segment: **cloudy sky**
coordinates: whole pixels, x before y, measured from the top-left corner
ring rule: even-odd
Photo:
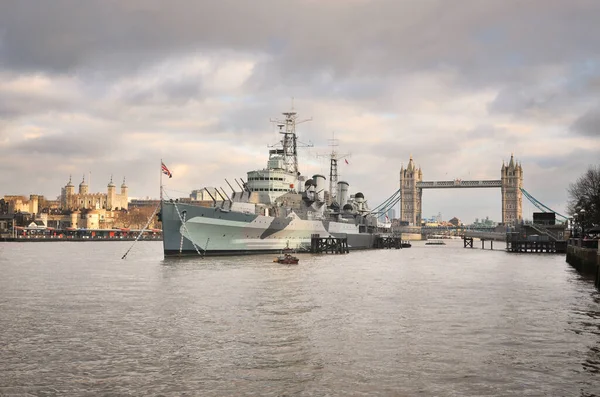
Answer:
[[[423,170],[424,180],[473,179],[500,179],[500,168],[513,152],[524,168],[524,187],[539,200],[560,212],[565,209],[567,186],[600,158],[600,1],[532,1],[271,0],[165,1],[143,0],[54,1],[2,0],[0,8],[0,194],[41,194],[54,199],[72,174],[75,185],[91,173],[91,191],[104,191],[112,173],[119,184],[125,175],[133,197],[158,197],[160,158],[173,170],[167,189],[171,197],[187,196],[191,190],[207,186],[226,186],[224,179],[246,178],[246,170],[265,167],[268,147],[279,139],[271,120],[294,105],[301,118],[313,118],[298,127],[299,139],[315,146],[301,150],[301,171],[305,174],[328,173],[326,155],[333,133],[339,140],[338,152],[349,153],[349,165],[340,166],[340,178],[349,181],[352,192],[362,191],[374,207],[398,189],[399,169],[411,156]],[[423,200],[424,216],[458,217],[466,221],[487,216],[497,221],[501,219],[500,190],[425,190]],[[536,209],[524,201],[525,218]]]

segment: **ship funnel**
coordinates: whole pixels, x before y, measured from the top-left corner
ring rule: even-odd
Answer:
[[[312,180],[316,183],[316,187],[315,190],[316,194],[315,201],[322,202],[326,201],[325,200],[326,180],[326,178],[322,175],[317,174],[313,176]]]
[[[313,179],[310,179],[306,180],[304,189],[305,189],[307,199],[311,201],[315,201],[315,188],[316,184]]]
[[[357,192],[354,197],[354,199],[357,204],[357,206],[359,211],[363,211],[364,209],[364,197],[363,193],[359,192]]]
[[[347,182],[343,181],[339,181],[337,185],[337,201],[341,209],[346,204],[348,200],[348,195],[349,185]]]

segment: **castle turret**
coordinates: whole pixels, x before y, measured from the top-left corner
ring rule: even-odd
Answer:
[[[116,191],[116,187],[114,183],[113,182],[112,175],[109,183],[107,187],[107,200],[106,209],[108,210],[112,210],[115,205]]]
[[[72,183],[72,178],[70,174],[69,180],[66,186],[65,187],[65,191],[66,195],[71,195],[75,194],[75,188],[73,184]]]
[[[414,171],[414,164],[413,159],[411,154],[407,168],[407,171],[411,171],[410,172]]]
[[[75,193],[75,189],[73,184],[72,183],[71,176],[70,174],[68,183],[61,189],[61,208],[64,209],[68,209],[71,199]]]
[[[79,194],[88,194],[89,192],[89,188],[86,182],[85,181],[85,176],[83,176],[83,180],[82,181],[79,185]]]
[[[123,182],[121,186],[121,194],[123,195],[127,195],[128,189],[128,188],[126,184],[125,177],[123,178]]]
[[[121,203],[120,207],[123,209],[127,209],[128,207],[128,188],[125,181],[125,177],[124,176],[123,181],[123,182],[121,186],[121,190],[120,199]]]

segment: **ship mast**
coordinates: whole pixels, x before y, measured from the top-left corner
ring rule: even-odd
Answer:
[[[325,156],[329,157],[330,161],[329,186],[329,196],[328,205],[335,201],[337,194],[338,172],[338,160],[344,159],[351,154],[346,154],[340,155],[337,153],[336,148],[338,145],[338,139],[335,138],[335,132],[332,133],[332,138],[327,140],[330,142],[329,145],[332,149],[330,154],[326,155],[318,155],[325,157]]]
[[[283,112],[284,120],[272,119],[269,121],[277,123],[280,128],[279,133],[283,135],[283,138],[281,142],[283,147],[282,149],[285,171],[292,173],[297,177],[299,176],[298,165],[298,159],[297,152],[298,142],[296,132],[296,125],[312,120],[312,118],[299,121],[297,119],[297,114],[292,107],[291,112]],[[311,147],[313,144],[302,144],[303,147]],[[282,130],[284,126],[286,130]]]

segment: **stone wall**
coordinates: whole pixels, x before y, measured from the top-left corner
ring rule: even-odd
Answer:
[[[591,277],[594,281],[597,288],[600,289],[600,250],[593,248],[584,248],[570,244],[567,247],[566,261],[579,272],[583,275]]]

